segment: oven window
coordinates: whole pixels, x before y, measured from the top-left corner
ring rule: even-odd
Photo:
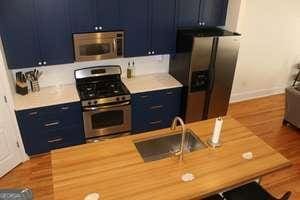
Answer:
[[[121,110],[117,110],[115,111],[110,111],[93,114],[91,117],[92,123],[92,128],[95,129],[100,129],[114,126],[123,125],[124,119],[124,112]]]
[[[82,56],[92,56],[96,55],[109,54],[111,52],[111,48],[109,43],[101,43],[97,44],[89,44],[81,45],[79,48],[81,57]]]

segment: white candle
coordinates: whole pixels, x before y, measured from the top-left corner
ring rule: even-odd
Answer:
[[[220,117],[216,119],[215,126],[213,132],[212,139],[212,143],[217,144],[219,143],[220,139],[221,131],[223,123],[223,119]]]

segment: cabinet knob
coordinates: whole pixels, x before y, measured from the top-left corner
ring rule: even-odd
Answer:
[[[101,26],[99,26],[98,29],[101,30],[104,28]]]
[[[48,63],[45,61],[44,60],[43,65],[46,65]]]
[[[152,51],[152,54],[155,54],[155,51]]]
[[[98,27],[94,27],[95,30],[98,30]]]
[[[205,23],[205,22],[203,22],[202,24],[204,27]]]
[[[42,65],[42,62],[38,62],[38,65]]]
[[[148,55],[151,55],[151,52],[149,50]]]

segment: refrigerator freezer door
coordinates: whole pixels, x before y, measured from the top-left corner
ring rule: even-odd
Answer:
[[[210,66],[211,61],[211,57],[213,48],[213,44],[214,38],[212,37],[195,37],[194,39],[192,55],[191,60],[191,69],[192,73],[194,71],[208,70]]]
[[[229,36],[225,37],[219,37],[218,48],[215,63],[212,69],[214,74],[212,82],[213,84],[210,93],[207,117],[208,119],[213,118],[220,116],[225,116],[227,113],[232,87],[235,71],[238,54],[240,41],[240,36]]]
[[[203,120],[204,114],[205,103],[206,95],[206,91],[203,91],[199,92],[189,93],[187,97],[187,104],[185,116],[185,122],[188,123]]]

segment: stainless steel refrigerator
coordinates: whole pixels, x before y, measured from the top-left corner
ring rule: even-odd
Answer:
[[[177,41],[177,47],[176,54],[171,56],[170,63],[170,74],[173,76],[184,85],[182,112],[182,114],[186,122],[190,122],[208,119],[226,115],[228,109],[229,103],[235,71],[238,54],[240,41],[240,34],[231,32],[217,28],[211,28],[195,29],[191,28],[178,30]]]

